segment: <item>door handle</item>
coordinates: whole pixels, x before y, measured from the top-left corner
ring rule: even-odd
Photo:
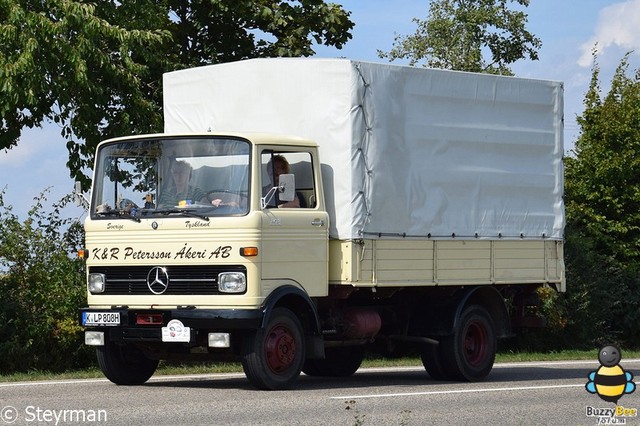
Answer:
[[[310,223],[314,226],[316,226],[321,227],[325,225],[325,224],[324,220],[317,218]]]

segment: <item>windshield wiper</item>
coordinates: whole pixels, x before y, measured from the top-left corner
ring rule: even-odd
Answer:
[[[199,218],[205,221],[209,221],[210,220],[208,216],[198,213],[193,209],[184,209],[158,209],[154,212],[165,215],[176,214],[180,214],[184,216],[195,217]]]
[[[115,216],[121,218],[129,219],[139,223],[141,222],[140,218],[133,216],[128,212],[117,210],[113,210],[103,211],[95,213],[99,216]]]

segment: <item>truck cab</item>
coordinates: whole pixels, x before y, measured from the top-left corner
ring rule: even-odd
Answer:
[[[81,324],[86,327],[86,343],[97,346],[99,363],[108,378],[119,384],[144,383],[153,372],[159,359],[242,358],[249,371],[266,371],[272,374],[249,373],[258,387],[278,388],[293,378],[281,371],[290,369],[298,375],[306,356],[323,356],[316,310],[312,298],[328,295],[328,216],[325,210],[316,143],[300,139],[269,135],[210,134],[156,135],[116,139],[103,142],[98,148],[89,216],[85,222],[87,255],[88,307],[81,312]],[[256,332],[269,330],[269,320],[276,323],[275,335],[260,336],[269,353],[255,349]],[[278,177],[280,163],[288,166]]]

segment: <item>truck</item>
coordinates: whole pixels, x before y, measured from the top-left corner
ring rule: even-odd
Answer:
[[[311,376],[346,377],[353,375],[369,353],[392,357],[418,353],[429,376],[436,380],[480,381],[492,371],[498,341],[525,327],[542,326],[538,293],[543,287],[565,292],[563,176],[563,86],[561,82],[363,62],[346,59],[272,58],[239,61],[169,72],[163,76],[165,133],[122,137],[101,142],[97,148],[86,232],[87,305],[78,312],[86,345],[95,346],[99,366],[108,379],[118,385],[142,385],[154,374],[160,360],[239,361],[251,385],[264,390],[292,389],[301,373]]]

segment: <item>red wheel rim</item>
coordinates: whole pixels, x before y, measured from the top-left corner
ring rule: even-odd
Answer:
[[[295,337],[287,327],[283,325],[277,325],[270,330],[266,339],[265,346],[266,358],[268,366],[273,373],[280,373],[284,371],[294,363],[296,354],[296,346]]]
[[[468,363],[475,366],[482,364],[487,356],[488,350],[488,338],[486,329],[480,321],[473,321],[468,326],[464,338],[464,355]]]

